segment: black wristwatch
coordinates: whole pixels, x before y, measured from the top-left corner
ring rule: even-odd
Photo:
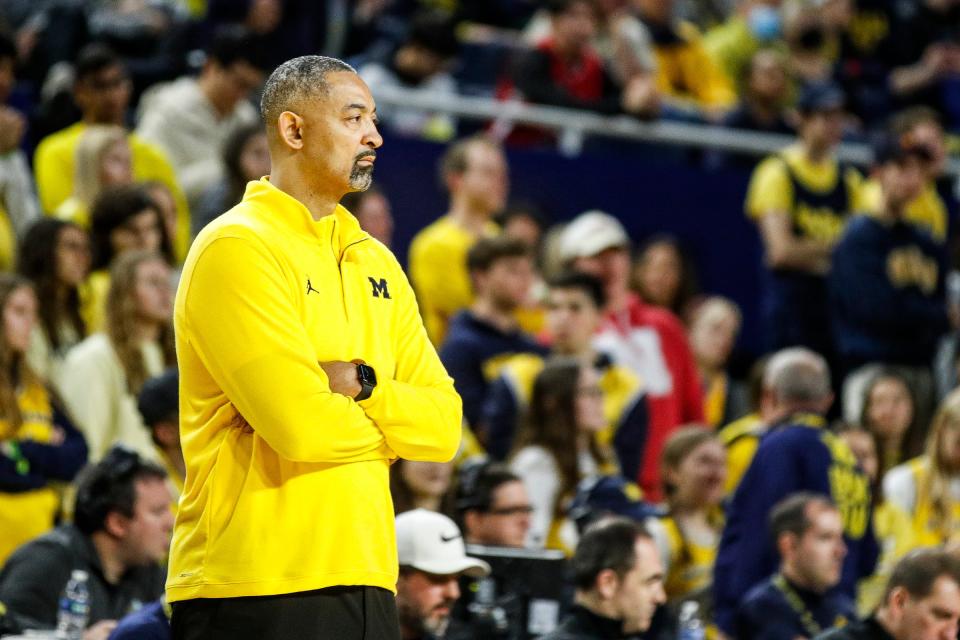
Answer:
[[[361,391],[353,399],[358,402],[369,398],[377,384],[377,377],[374,369],[366,364],[357,364],[357,372],[358,380],[361,386]]]

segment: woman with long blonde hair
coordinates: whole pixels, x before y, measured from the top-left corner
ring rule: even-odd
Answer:
[[[58,399],[27,364],[26,354],[37,317],[37,302],[33,287],[28,279],[11,274],[0,274],[0,315],[2,322],[0,333],[0,566],[14,549],[52,527],[59,511],[61,494],[57,483],[70,482],[86,462],[87,448],[82,436],[71,423]]]
[[[895,559],[916,547],[960,542],[960,388],[950,393],[942,402],[934,418],[927,440],[924,454],[890,470],[883,480],[883,495],[898,525],[891,527],[892,540],[888,541]]]
[[[136,407],[136,398],[144,382],[176,363],[173,339],[171,269],[163,255],[154,252],[132,251],[118,257],[110,273],[111,282],[107,297],[105,331],[92,335],[74,348],[67,356],[60,385],[63,394],[88,439],[92,460],[98,460],[113,444],[122,443],[150,459],[157,459],[157,453]]]
[[[75,170],[73,194],[58,207],[54,213],[58,218],[76,223],[85,229],[89,226],[91,207],[98,196],[105,188],[129,184],[134,181],[131,150],[127,138],[127,134],[123,127],[112,125],[90,125],[82,133],[75,152]]]

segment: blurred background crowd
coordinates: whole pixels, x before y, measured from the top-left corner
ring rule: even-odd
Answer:
[[[258,107],[261,84],[276,64],[297,55],[328,54],[349,61],[372,88],[384,136],[374,187],[341,203],[406,265],[427,330],[464,400],[464,439],[459,458],[448,464],[399,461],[391,468],[396,513],[425,509],[452,517],[469,545],[511,548],[532,567],[560,566],[576,552],[584,527],[607,513],[630,517],[648,527],[664,568],[665,595],[645,637],[667,638],[693,628],[711,638],[811,638],[837,624],[868,615],[890,595],[884,586],[898,560],[916,548],[960,543],[960,265],[956,251],[960,132],[960,0],[3,0],[0,10],[0,563],[0,616],[12,628],[55,626],[57,601],[81,555],[99,569],[106,599],[90,619],[105,639],[121,616],[159,598],[172,514],[185,469],[179,443],[172,309],[178,271],[198,230],[242,199],[246,183],[271,172]],[[442,636],[451,615],[463,637],[526,637],[551,628],[522,623],[475,578],[438,596],[454,612],[433,614],[419,600],[400,607],[406,638]],[[524,587],[492,565],[505,598]],[[562,616],[572,591],[547,587]],[[163,621],[160,601],[148,612]]]

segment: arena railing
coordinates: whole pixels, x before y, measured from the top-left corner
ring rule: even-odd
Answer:
[[[431,95],[408,89],[392,87],[374,88],[378,104],[443,113],[463,119],[493,122],[494,130],[505,129],[514,124],[534,125],[556,131],[558,138],[558,152],[570,156],[579,155],[587,136],[608,137],[677,146],[684,146],[762,156],[775,152],[794,141],[790,136],[732,129],[710,125],[664,121],[644,122],[628,116],[606,116],[584,111],[530,104],[519,101],[499,101],[488,97]],[[866,144],[845,142],[838,148],[838,157],[845,162],[865,166],[870,163],[870,151]],[[960,158],[951,158],[945,172],[952,177],[960,177]]]

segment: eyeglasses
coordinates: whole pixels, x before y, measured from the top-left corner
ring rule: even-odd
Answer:
[[[534,509],[531,505],[516,505],[518,506],[505,507],[494,509],[490,509],[488,513],[491,515],[505,516],[522,515],[528,515],[533,513]]]

